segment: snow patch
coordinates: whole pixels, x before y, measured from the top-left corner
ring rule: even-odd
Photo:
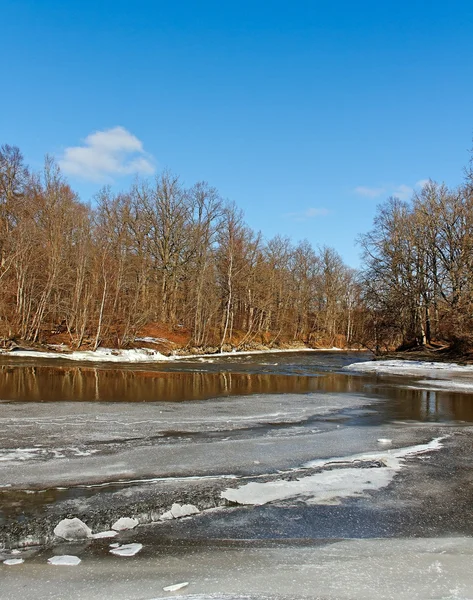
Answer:
[[[147,337],[138,337],[134,338],[134,341],[138,342],[153,343],[169,343],[169,340],[165,338],[160,338],[145,336]]]
[[[142,549],[143,545],[139,543],[132,543],[130,544],[123,545],[111,549],[110,552],[115,555],[120,556],[130,557],[135,555]]]
[[[322,459],[312,461],[303,466],[307,468],[325,467],[329,465],[346,464],[347,466],[325,471],[306,477],[291,481],[279,480],[263,483],[252,482],[235,489],[228,488],[221,493],[221,497],[231,502],[246,505],[262,505],[268,503],[296,497],[304,497],[309,504],[331,504],[338,503],[344,498],[364,495],[366,492],[379,490],[387,486],[402,466],[405,458],[438,449],[442,447],[441,438],[436,438],[429,443],[393,450],[388,450],[383,453],[379,452],[365,453],[337,459]],[[367,468],[357,468],[350,465],[356,462],[367,462]],[[374,469],[372,462],[376,461],[382,465]]]
[[[127,350],[121,349],[99,348],[95,351],[51,352],[44,352],[32,350],[26,350],[0,351],[1,354],[23,358],[50,359],[59,359],[86,362],[105,362],[128,363],[147,363],[160,362],[172,360],[192,360],[202,358],[204,359],[209,358],[231,356],[240,356],[258,354],[294,352],[309,352],[340,351],[339,348],[334,347],[332,348],[324,348],[314,349],[308,348],[274,349],[247,351],[240,351],[224,352],[212,354],[190,355],[178,355],[166,356],[157,351],[148,348],[132,349]],[[156,341],[162,341],[158,338],[141,338],[141,341],[150,342],[152,339]]]
[[[48,559],[48,564],[59,566],[74,566],[78,565],[81,561],[80,557],[69,555],[63,555],[59,556],[54,556]]]
[[[125,517],[123,517],[119,519],[112,525],[112,529],[116,531],[121,531],[133,529],[139,524],[139,521],[133,518]]]
[[[64,519],[58,523],[54,530],[55,535],[69,541],[73,541],[86,539],[92,537],[92,530],[83,522],[77,518],[71,519]]]
[[[120,350],[105,348],[99,348],[95,351],[76,351],[68,353],[66,352],[42,352],[30,350],[21,350],[10,352],[8,356],[17,356],[21,358],[52,359],[61,359],[74,361],[95,362],[119,362],[132,363],[155,362],[160,362],[169,360],[169,358],[157,351],[144,348],[140,349]]]

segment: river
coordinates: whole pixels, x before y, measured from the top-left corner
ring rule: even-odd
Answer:
[[[473,598],[473,582],[467,566],[473,553],[473,470],[471,464],[473,393],[449,387],[449,373],[444,373],[440,390],[423,376],[361,373],[345,367],[371,358],[365,353],[333,352],[287,352],[198,358],[143,365],[72,364],[68,361],[2,356],[0,363],[0,528],[3,560],[21,557],[26,562],[13,566],[0,565],[2,600],[21,598],[149,600],[169,596],[162,587],[182,581],[190,583],[178,593],[187,598]],[[106,531],[118,517],[136,517],[141,526],[119,534],[119,543],[141,543],[142,551],[130,558],[112,556],[108,538],[62,543],[52,532],[56,524],[63,518],[79,517],[95,532]],[[188,518],[162,519],[174,503],[191,504],[201,512]],[[74,554],[83,561],[76,567],[52,567],[46,559],[60,554]]]

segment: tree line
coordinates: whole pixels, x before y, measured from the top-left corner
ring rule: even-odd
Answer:
[[[473,341],[473,177],[470,171],[463,185],[450,189],[444,185],[430,181],[407,202],[391,197],[378,208],[372,230],[359,238],[364,254],[364,268],[361,274],[364,301],[370,316],[373,343],[380,348],[415,345],[422,346],[440,340],[464,350],[471,348]]]
[[[266,240],[246,224],[241,210],[233,203],[223,200],[216,189],[203,181],[186,188],[176,175],[166,170],[153,179],[136,180],[127,191],[116,193],[105,186],[90,205],[82,202],[52,159],[47,157],[42,172],[31,172],[18,148],[4,144],[0,150],[0,337],[3,341],[16,340],[43,342],[56,332],[67,334],[70,347],[95,349],[100,345],[127,347],[148,323],[158,323],[188,331],[189,346],[250,347],[254,343],[276,344],[293,340],[316,346],[357,343],[370,337],[363,290],[356,273],[345,265],[335,250],[325,247],[315,249],[306,241],[294,244],[287,238],[279,236]]]
[[[293,341],[315,346],[364,346],[376,351],[443,341],[469,348],[473,343],[473,175],[468,171],[464,184],[452,189],[431,180],[407,202],[392,196],[377,208],[372,230],[358,238],[363,252],[363,267],[357,272],[346,266],[334,248],[313,248],[306,240],[295,244],[281,235],[268,240],[249,227],[236,204],[224,200],[216,189],[203,181],[186,188],[175,174],[165,170],[152,179],[137,179],[127,191],[117,193],[105,186],[90,205],[82,202],[49,156],[40,172],[30,171],[19,149],[5,144],[0,149],[0,341],[43,342],[59,331],[66,336],[70,347],[95,349],[102,344],[128,348],[140,331],[152,322],[187,333],[189,347],[249,348],[257,344],[276,345]]]

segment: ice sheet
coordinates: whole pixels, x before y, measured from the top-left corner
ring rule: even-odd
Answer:
[[[456,363],[447,363],[420,361],[400,360],[380,360],[378,361],[372,361],[355,363],[344,367],[344,370],[366,373],[378,373],[398,375],[411,375],[416,376],[429,375],[439,377],[447,377],[453,374],[458,375],[469,375],[473,377],[473,365],[460,365]]]
[[[261,505],[271,502],[280,501],[297,497],[302,498],[311,504],[327,504],[338,503],[341,499],[360,495],[370,491],[378,490],[388,485],[402,466],[405,458],[440,449],[442,445],[441,438],[436,438],[429,443],[399,449],[359,454],[335,460],[316,460],[309,463],[305,467],[327,467],[328,465],[347,464],[366,462],[366,468],[354,467],[349,466],[325,471],[306,477],[302,477],[296,480],[280,480],[261,483],[253,482],[237,488],[227,488],[220,496],[229,501],[245,505]],[[373,461],[379,462],[381,466],[373,468]]]

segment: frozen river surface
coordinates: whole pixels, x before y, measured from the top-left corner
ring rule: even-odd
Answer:
[[[150,600],[167,597],[195,598],[473,598],[473,580],[469,567],[473,552],[473,470],[471,463],[473,412],[473,374],[467,369],[390,365],[385,368],[355,365],[370,358],[361,354],[311,352],[222,357],[148,365],[83,365],[4,357],[0,366],[0,505],[1,559],[18,563],[0,565],[0,599],[22,598]],[[114,537],[66,542],[52,532],[61,519],[79,517],[95,533],[109,530],[119,517],[133,517],[140,525]],[[53,566],[47,562],[54,554],[80,557],[77,566]],[[109,553],[113,544],[135,544],[127,557]],[[162,589],[180,583],[188,583],[177,591]],[[183,506],[192,506],[189,517]]]

